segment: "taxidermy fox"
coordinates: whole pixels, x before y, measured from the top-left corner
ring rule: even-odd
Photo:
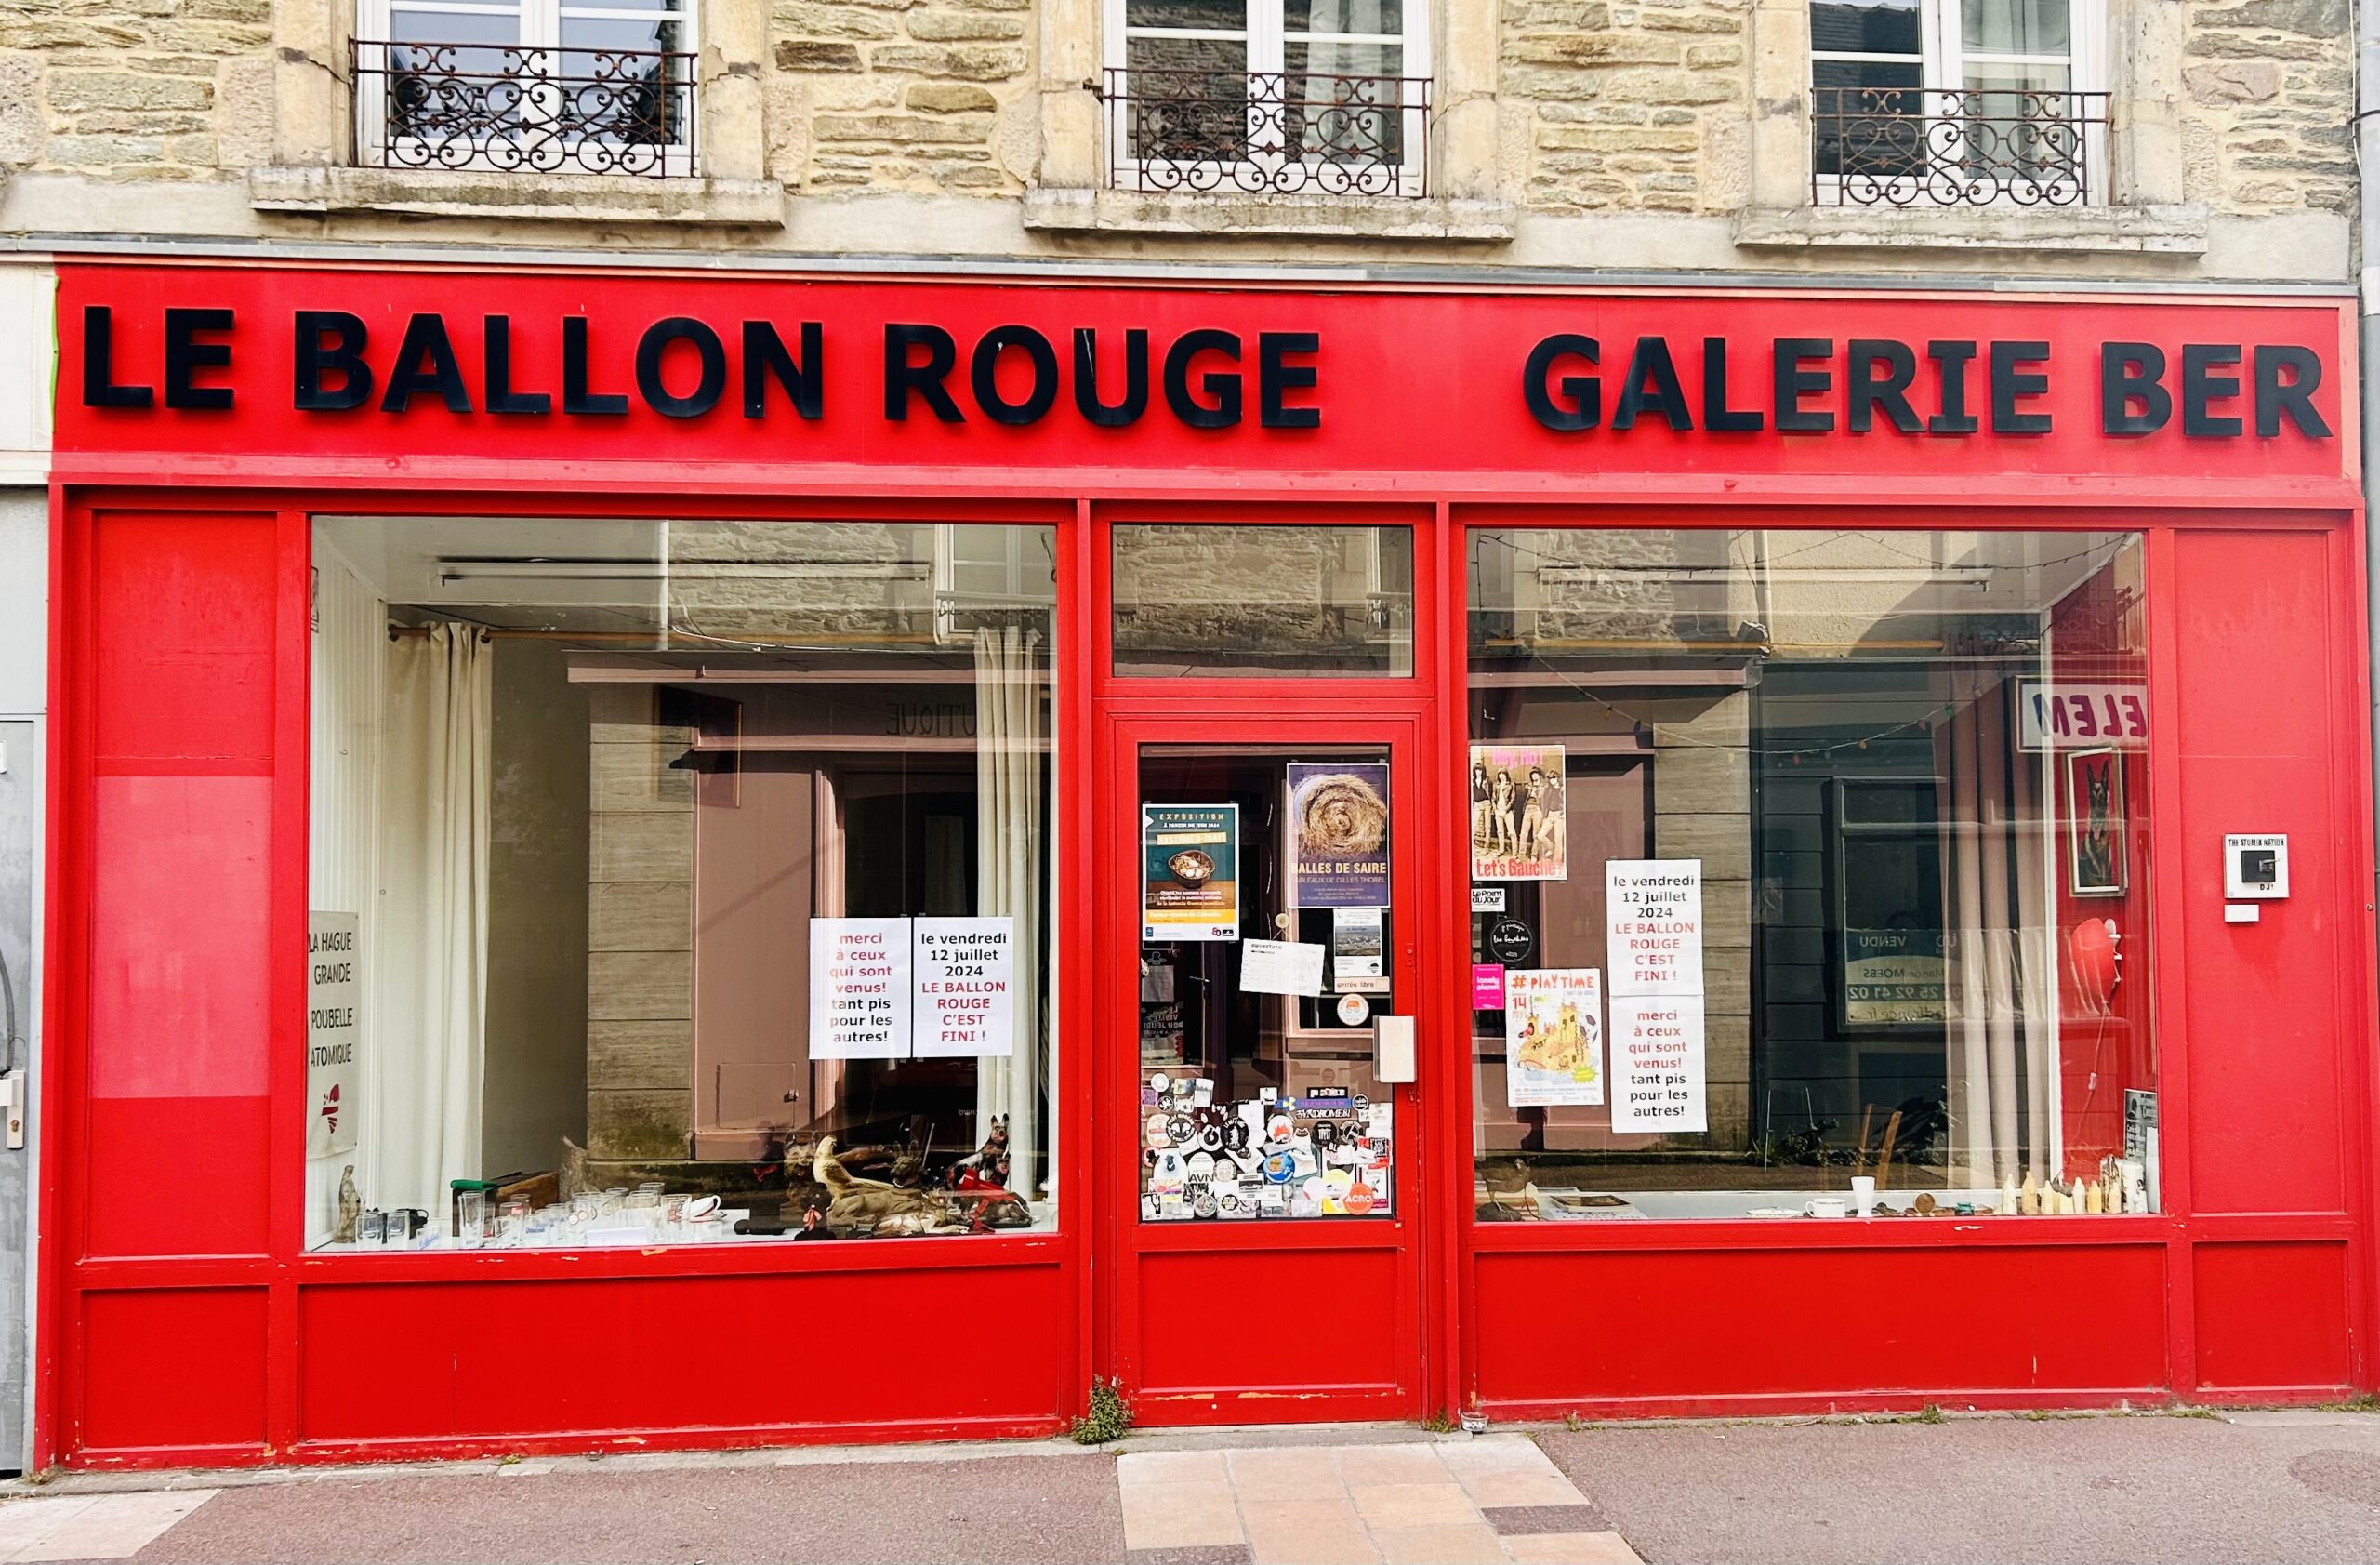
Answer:
[[[813,1159],[813,1175],[831,1197],[826,1215],[829,1227],[840,1234],[864,1229],[880,1235],[910,1235],[966,1232],[968,1226],[932,1197],[879,1181],[853,1176],[836,1157],[834,1137],[821,1139]]]

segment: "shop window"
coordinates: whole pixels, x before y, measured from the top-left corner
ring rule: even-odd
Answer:
[[[2099,0],[1816,0],[1811,8],[1813,116],[1813,201],[1820,206],[2079,206],[2104,202],[2109,95],[2104,87]]]
[[[1407,527],[1193,524],[1120,524],[1112,530],[1115,672],[1126,676],[1409,676],[1412,672],[1412,543]]]
[[[1108,0],[1105,87],[1112,184],[1149,192],[1417,196],[1426,194],[1426,139],[1430,98],[1426,19],[1421,0]]]
[[[1835,1215],[1863,1207],[1903,1215],[2155,1211],[2161,1194],[2156,1067],[2147,982],[2151,949],[2141,547],[2123,534],[1485,530],[1469,542],[1476,1192],[1481,1221]]]
[[[311,1246],[420,1249],[878,1239],[1049,1228],[1054,1220],[1050,671],[1054,596],[1051,530],[1020,525],[346,517],[315,525],[307,1236]]]
[[[573,4],[570,0],[361,0],[351,58],[357,160],[370,166],[550,174],[684,176],[694,172],[695,51],[692,0],[645,0],[628,7]]]

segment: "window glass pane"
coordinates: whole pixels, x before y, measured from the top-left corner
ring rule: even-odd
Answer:
[[[1311,33],[1400,35],[1403,30],[1403,0],[1284,0],[1284,30],[1290,33]]]
[[[1192,524],[1124,524],[1113,528],[1115,671],[1128,676],[1235,675],[1409,675],[1412,670],[1412,558],[1409,528]]]
[[[1907,178],[1921,172],[1926,161],[1926,96],[1921,89],[1920,65],[1819,60],[1813,61],[1813,152],[1817,173],[1851,178]]]
[[[2149,1209],[2160,1176],[2153,1133],[2157,1054],[2151,1031],[2142,550],[2130,534],[1496,531],[1472,534],[1470,624],[1473,882],[1494,906],[1474,913],[1476,1200],[1482,1220],[1832,1214],[1868,1179],[1896,1214],[2033,1207]]]
[[[1244,40],[1130,37],[1126,44],[1129,99],[1126,139],[1130,155],[1137,159],[1198,163],[1236,162],[1246,154],[1250,134],[1247,46]]]
[[[1389,1217],[1394,1214],[1395,1095],[1374,1075],[1373,1016],[1406,1011],[1392,988],[1394,937],[1388,903],[1389,756],[1384,749],[1144,747],[1138,781],[1143,820],[1144,940],[1140,949],[1140,1065],[1135,1088],[1142,1131],[1141,1215],[1144,1221]],[[1320,993],[1276,993],[1250,964],[1245,941],[1261,937],[1303,945],[1321,955]],[[1325,881],[1303,867],[1330,860],[1342,865]]]
[[[1961,9],[1963,39],[1968,52],[2065,56],[2070,48],[2070,17],[2068,0],[1964,0]]]
[[[1970,179],[2015,183],[2079,185],[2083,170],[2084,151],[2082,101],[2068,91],[2069,73],[2065,65],[1994,64],[1967,70],[1961,124],[1963,161]]]
[[[1126,25],[1128,29],[1153,28],[1185,29],[1224,33],[1245,33],[1248,16],[1242,0],[1126,0]]]
[[[692,60],[668,58],[684,47],[684,22],[671,17],[646,20],[564,18],[557,68],[561,78],[557,115],[569,136],[641,147],[683,146],[690,131]]]
[[[1922,47],[1922,23],[1916,0],[1874,0],[1871,3],[1851,3],[1847,0],[1816,0],[1811,8],[1811,48],[1817,53],[1920,54]]]
[[[1403,50],[1400,45],[1360,43],[1291,43],[1285,44],[1285,125],[1291,145],[1309,157],[1368,165],[1396,165],[1404,160],[1404,109],[1420,106],[1418,91],[1408,102],[1401,77]]]
[[[409,1247],[640,1244],[1005,1231],[1053,1223],[1049,670],[1054,580],[1049,528],[928,524],[344,518],[317,523],[313,741],[309,1242]]]

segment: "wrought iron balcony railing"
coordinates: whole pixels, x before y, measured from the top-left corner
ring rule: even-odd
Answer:
[[[2094,168],[2105,157],[2109,94],[2096,92],[1881,87],[1820,87],[1813,94],[1813,204],[1822,206],[2084,206],[2095,201]]]
[[[1229,73],[1192,69],[1110,69],[1104,81],[1111,184],[1116,189],[1159,192],[1308,193],[1417,197],[1425,195],[1431,83],[1427,78],[1335,75],[1286,73]]]
[[[681,52],[355,40],[352,46],[357,159],[366,166],[653,176],[692,173],[694,144],[694,54]]]

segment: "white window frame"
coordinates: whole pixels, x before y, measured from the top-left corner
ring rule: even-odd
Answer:
[[[1919,64],[1921,98],[1938,91],[1964,91],[1968,65],[2061,65],[2067,68],[2069,93],[2109,91],[2106,67],[2106,0],[2069,0],[2069,51],[2061,55],[1966,50],[1964,42],[1964,7],[1991,4],[1995,0],[1920,0],[1921,52],[1916,55],[1811,47],[1812,133],[1807,142],[1808,155],[1816,159],[1817,105],[1814,65],[1819,61]],[[1985,205],[2050,208],[2109,205],[2107,125],[2086,126],[2082,151],[2086,188],[2081,201],[2063,185],[2031,186],[2029,193],[2003,183]],[[1844,179],[1838,175],[1815,175],[1814,187],[1823,204],[1907,207],[1937,205],[1918,179],[1889,180],[1881,200],[1843,203]]]
[[[563,19],[650,22],[672,19],[681,24],[682,43],[671,53],[697,54],[699,0],[668,0],[670,10],[631,9],[571,0],[357,0],[355,38],[375,42],[368,60],[361,44],[358,61],[371,72],[359,72],[355,79],[357,160],[364,165],[409,170],[508,171],[510,166],[482,152],[451,160],[437,153],[438,143],[421,138],[403,138],[403,153],[391,161],[388,138],[387,89],[390,77],[389,44],[407,41],[392,39],[393,11],[518,19],[518,48],[561,50]],[[695,174],[694,142],[682,139],[661,150],[662,177],[690,177]],[[694,126],[700,113],[699,78],[688,69],[686,126]],[[545,170],[522,167],[511,171],[541,175]],[[649,172],[638,171],[627,177],[650,178]],[[554,171],[567,175],[585,171],[566,169]]]
[[[1127,0],[1103,0],[1105,77],[1130,104],[1132,92],[1127,56],[1128,38],[1171,38],[1246,43],[1246,74],[1286,77],[1286,50],[1290,35],[1286,28],[1284,0],[1243,0],[1246,30],[1158,27],[1127,27]],[[1286,147],[1268,149],[1269,154],[1234,164],[1130,157],[1120,144],[1109,149],[1109,164],[1118,188],[1152,192],[1262,193],[1276,188],[1274,176],[1290,156]],[[1430,0],[1402,0],[1400,34],[1306,32],[1294,34],[1299,42],[1310,44],[1396,44],[1400,49],[1399,78],[1434,83],[1430,46]],[[1419,101],[1405,105],[1399,115],[1402,161],[1388,172],[1389,187],[1376,193],[1394,196],[1418,195],[1426,188],[1427,113]],[[1120,140],[1129,134],[1130,107],[1107,116],[1107,134]],[[1258,108],[1250,103],[1251,140],[1255,139]],[[1309,180],[1304,192],[1328,192],[1322,184]]]

